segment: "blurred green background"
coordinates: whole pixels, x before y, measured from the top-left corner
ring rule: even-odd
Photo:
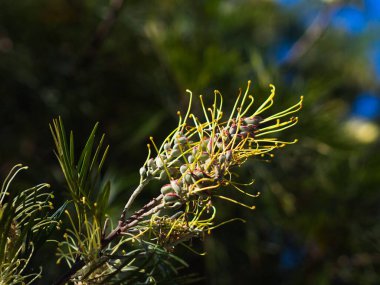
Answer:
[[[305,103],[297,126],[281,134],[282,138],[299,138],[299,143],[278,151],[271,163],[255,160],[248,162],[245,168],[239,170],[241,180],[245,182],[254,177],[256,182],[250,191],[262,193],[258,199],[244,201],[258,206],[254,212],[226,203],[217,203],[220,221],[238,217],[245,218],[246,223],[231,223],[219,228],[201,244],[195,241],[193,246],[200,252],[207,251],[207,256],[198,256],[185,249],[177,250],[190,264],[189,272],[196,272],[202,279],[198,284],[380,284],[380,156],[379,152],[380,84],[380,0],[353,1],[251,0],[168,1],[78,0],[0,0],[0,173],[3,178],[12,165],[20,162],[32,167],[19,183],[49,182],[55,193],[57,207],[63,200],[64,181],[53,153],[53,143],[48,126],[53,117],[61,115],[67,128],[74,130],[79,144],[85,140],[95,122],[99,121],[111,147],[106,174],[113,182],[109,214],[116,218],[138,180],[138,170],[146,156],[146,144],[150,135],[160,142],[176,124],[176,111],[187,107],[186,89],[211,97],[215,88],[221,91],[227,104],[232,104],[240,86],[244,89],[249,79],[253,81],[253,94],[260,101],[269,93],[268,83],[276,84],[277,91],[275,110],[292,105],[304,94]],[[39,284],[50,284],[65,268],[54,264],[55,257],[50,249],[39,253],[36,264],[42,259],[53,261],[45,269],[45,278]],[[145,192],[135,207],[142,205],[158,191],[154,187]]]

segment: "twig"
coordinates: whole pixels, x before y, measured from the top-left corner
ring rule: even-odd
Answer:
[[[298,61],[303,55],[307,53],[310,49],[321,36],[328,26],[330,22],[331,17],[341,6],[341,4],[330,4],[323,9],[319,12],[305,32],[294,44],[289,51],[284,61],[283,60],[283,65],[291,65]]]
[[[96,54],[100,48],[103,44],[106,38],[109,34],[116,20],[118,15],[122,8],[125,0],[112,0],[109,7],[106,15],[103,21],[99,23],[95,33],[89,46],[83,57],[79,62],[79,67],[84,67],[89,66],[92,62]]]
[[[130,197],[127,203],[124,208],[120,218],[120,220],[124,220],[125,219],[125,215],[128,210],[133,202],[134,202],[135,198],[140,194],[143,189],[147,184],[149,181],[148,179],[144,179],[134,191]],[[141,210],[143,210],[142,208]]]
[[[126,220],[119,220],[118,226],[105,238],[102,241],[102,248],[103,248],[110,243],[110,242],[133,226],[135,226],[142,218],[148,216],[146,215],[152,214],[158,211],[157,205],[158,206],[161,202],[163,196],[162,194],[157,197],[152,199],[150,202],[145,205],[139,210],[134,213],[131,217]],[[151,211],[154,210],[156,211]]]

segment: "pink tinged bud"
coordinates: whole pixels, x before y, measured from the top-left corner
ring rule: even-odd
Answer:
[[[193,172],[193,176],[198,179],[204,178],[204,176],[203,172],[198,170],[194,170]]]
[[[249,137],[247,136],[251,133],[244,131],[243,131],[239,133],[239,137],[243,139],[247,137]]]
[[[181,189],[182,191],[180,184],[179,186],[178,180],[171,180],[170,183],[171,186],[177,194],[181,193]]]
[[[233,157],[232,152],[232,150],[228,150],[226,153],[226,161],[229,162],[232,160],[232,155]]]
[[[215,165],[214,168],[214,179],[219,180],[222,178],[222,174],[221,169],[219,165]]]
[[[252,132],[258,128],[258,126],[256,125],[250,124],[249,126],[248,124],[249,132]]]
[[[202,153],[199,157],[199,161],[204,162],[209,158],[209,154],[206,152],[202,152]]]
[[[247,126],[241,125],[239,128],[240,131],[243,132],[249,132],[250,128]]]
[[[164,196],[164,202],[177,202],[179,200],[179,196],[177,194],[173,193],[169,193],[165,195]]]
[[[166,184],[160,188],[162,189],[160,190],[163,195],[165,195],[169,193],[174,193],[174,189],[172,188],[170,184]]]
[[[221,164],[225,162],[226,158],[226,155],[225,154],[221,154],[218,159],[219,163],[221,163]]]
[[[187,165],[182,165],[181,164],[180,169],[181,174],[184,174],[187,170],[188,169]]]
[[[236,124],[232,124],[230,128],[229,127],[229,132],[232,136],[233,135],[236,133],[237,129],[237,128]]]
[[[213,141],[214,140],[210,139],[207,144],[207,149],[208,153],[212,153],[213,149]]]
[[[211,140],[208,138],[204,138],[206,139],[202,140],[200,146],[201,144],[201,149],[204,150],[206,150],[209,142]]]
[[[254,116],[250,117],[244,118],[244,122],[247,124],[254,125],[258,125],[262,120],[262,118],[258,116]]]

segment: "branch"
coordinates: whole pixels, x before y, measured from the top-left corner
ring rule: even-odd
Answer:
[[[106,15],[103,21],[99,23],[90,45],[84,55],[82,59],[80,60],[78,65],[81,67],[85,67],[90,65],[95,57],[96,54],[102,45],[109,34],[124,4],[124,0],[112,0]]]
[[[328,5],[323,9],[319,12],[305,32],[294,44],[289,51],[282,65],[291,65],[298,61],[303,55],[307,53],[327,28],[330,22],[332,16],[334,12],[340,8],[341,4],[336,4],[332,5]]]

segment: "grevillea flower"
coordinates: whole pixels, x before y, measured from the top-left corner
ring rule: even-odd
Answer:
[[[233,170],[236,166],[240,166],[249,158],[268,156],[273,156],[272,151],[298,141],[282,141],[272,135],[293,126],[299,121],[297,117],[291,116],[302,108],[303,97],[294,105],[273,115],[266,115],[266,111],[274,104],[275,87],[270,84],[271,92],[268,97],[258,108],[254,109],[254,98],[250,94],[250,80],[244,94],[240,91],[230,114],[225,118],[223,108],[223,97],[219,91],[214,91],[214,101],[211,107],[206,107],[201,95],[200,100],[204,118],[200,119],[191,113],[193,97],[191,91],[187,90],[190,97],[188,109],[184,117],[178,112],[179,120],[178,125],[169,135],[159,148],[151,137],[151,141],[157,156],[152,157],[150,144],[148,146],[149,152],[148,157],[144,165],[140,170],[141,179],[140,184],[126,205],[126,210],[145,185],[151,180],[167,181],[161,186],[160,204],[149,212],[154,214],[149,223],[149,227],[158,237],[161,243],[173,244],[173,240],[182,241],[201,234],[212,229],[216,210],[212,203],[215,198],[223,199],[251,209],[255,208],[229,197],[218,194],[220,188],[227,185],[232,185],[234,189],[253,197],[258,196],[249,193],[240,188],[239,183],[233,180]],[[166,213],[170,210],[183,210],[176,213],[174,218],[170,218]]]

